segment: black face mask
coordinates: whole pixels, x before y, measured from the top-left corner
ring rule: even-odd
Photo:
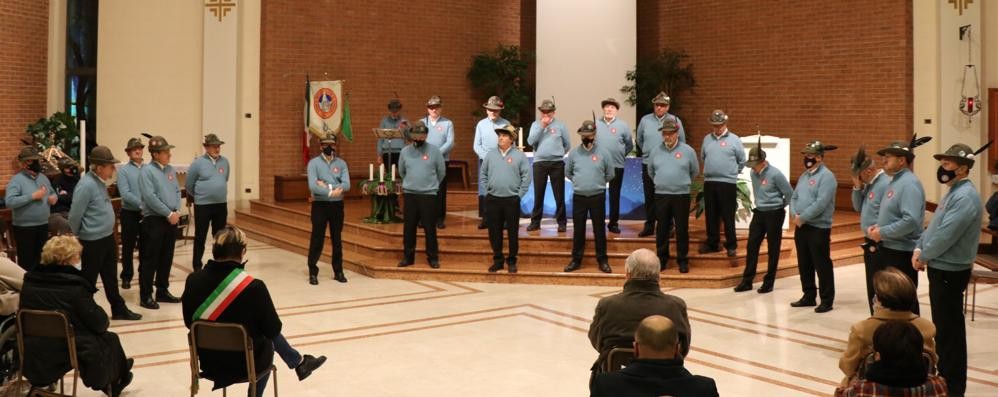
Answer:
[[[425,142],[426,141],[414,140],[413,142],[415,146],[415,147],[420,148],[424,146]]]
[[[76,177],[79,175],[79,171],[78,169],[74,167],[75,168],[70,168],[67,173],[67,175],[74,177]]]
[[[808,158],[805,157],[803,160],[804,164],[807,169],[809,169],[814,166],[817,162],[817,160]]]
[[[327,156],[331,156],[336,151],[330,146],[323,146],[322,149],[322,153],[326,155]]]
[[[595,139],[593,138],[582,138],[582,140],[581,141],[584,146],[590,146],[594,143]]]
[[[41,163],[37,160],[36,160],[29,162],[28,169],[36,173],[40,173],[42,170]]]
[[[941,184],[945,184],[951,181],[957,177],[955,169],[954,171],[947,170],[940,166],[937,170],[937,179]]]

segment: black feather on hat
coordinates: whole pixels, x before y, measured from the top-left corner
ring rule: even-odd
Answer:
[[[867,168],[872,164],[872,158],[866,153],[865,149],[865,145],[861,145],[857,151],[856,155],[852,159],[851,167],[851,171],[853,175],[858,175],[862,171]]]

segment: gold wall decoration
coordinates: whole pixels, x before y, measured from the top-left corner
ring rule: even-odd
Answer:
[[[953,5],[956,10],[958,11],[960,16],[962,16],[965,9],[969,8],[969,5],[973,3],[973,0],[949,0],[949,3]]]
[[[237,6],[235,0],[207,0],[205,6],[216,18],[220,23],[227,13]]]

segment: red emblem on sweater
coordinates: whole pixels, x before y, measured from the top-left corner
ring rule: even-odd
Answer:
[[[339,173],[339,171],[340,171],[338,167],[333,167],[332,170],[333,173]]]
[[[218,170],[220,174],[224,174],[224,168],[221,168],[221,166]]]
[[[761,181],[761,185],[768,185],[768,179],[764,179]]]
[[[872,190],[870,193],[869,191],[868,198],[871,200],[873,200],[875,196],[874,192]]]
[[[424,154],[422,157],[422,160],[428,160],[428,155]]]
[[[549,126],[548,130],[550,134],[557,134],[557,130],[553,128],[550,128]]]
[[[813,186],[816,185],[816,180],[814,179],[812,179],[809,181],[809,185]]]
[[[675,154],[675,158],[677,159],[681,159],[682,157],[682,153],[678,152]]]
[[[170,181],[174,180],[174,174],[172,173],[168,173],[167,176]]]
[[[594,154],[591,158],[594,162],[598,161],[598,157],[595,155]]]
[[[892,199],[894,195],[894,193],[893,189],[887,192],[887,197],[888,199]]]
[[[437,126],[436,129],[438,131],[442,131],[442,126]]]
[[[617,129],[615,128],[611,128],[611,132],[612,134],[616,134],[617,133]]]
[[[727,145],[726,141],[721,141],[720,144],[721,147],[726,147]]]
[[[510,164],[512,163],[512,159],[513,158],[509,157],[507,159],[506,157],[506,162]]]

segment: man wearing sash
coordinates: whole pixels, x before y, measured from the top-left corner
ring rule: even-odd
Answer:
[[[246,252],[246,241],[244,233],[234,226],[228,225],[216,234],[212,250],[214,260],[209,260],[204,268],[188,275],[182,300],[184,322],[189,329],[195,321],[203,321],[238,324],[243,326],[253,341],[256,368],[268,368],[273,362],[275,351],[290,369],[294,369],[299,380],[303,380],[326,361],[326,356],[302,355],[292,347],[281,333],[282,324],[264,281],[255,279],[246,272],[243,257]],[[200,368],[215,383],[213,388],[221,388],[244,380],[246,373],[246,364],[241,352],[225,352],[209,350],[199,350]],[[262,396],[271,371],[264,371],[257,381],[257,396]]]

